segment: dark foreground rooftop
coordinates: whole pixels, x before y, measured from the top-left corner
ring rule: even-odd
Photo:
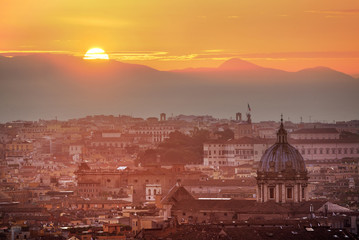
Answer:
[[[263,227],[257,226],[241,226],[201,225],[179,225],[174,231],[154,230],[145,230],[139,235],[140,239],[170,239],[174,240],[179,239],[184,240],[188,239],[193,240],[228,239],[245,240],[281,239],[302,240],[310,239],[312,240],[316,239],[320,240],[325,239],[358,239],[353,235],[344,230],[336,229],[331,229],[327,227],[293,226],[295,225],[287,226],[267,226]]]

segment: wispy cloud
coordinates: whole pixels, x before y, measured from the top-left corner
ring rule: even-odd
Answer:
[[[162,61],[185,61],[195,59],[198,54],[173,55],[171,55],[167,52],[161,51],[147,51],[141,52],[135,51],[137,52],[108,52],[110,58],[121,61],[149,61],[153,60]]]
[[[94,18],[96,17],[65,17],[67,18],[63,18],[59,19],[59,21],[66,24],[86,26],[101,27],[113,27],[126,26],[131,24],[130,22],[118,19]]]
[[[231,15],[233,16],[227,16],[228,19],[238,19],[240,17],[236,15]]]
[[[197,61],[209,60],[218,61],[222,61],[234,58],[239,58],[249,60],[284,61],[290,59],[359,59],[359,51],[345,52],[285,52],[263,53],[246,53],[237,51],[233,51],[221,49],[209,49],[199,52],[180,55],[174,55],[165,51],[124,51],[116,52],[118,51],[107,52],[110,58],[115,60],[122,61]],[[80,52],[59,51],[57,50],[50,51],[44,50],[0,50],[1,55],[10,57],[11,56],[34,54],[42,54],[46,53],[53,54],[62,54],[78,56],[82,56],[84,54]]]
[[[110,58],[115,59],[121,61],[140,61],[155,60],[159,60],[166,56],[169,53],[162,51],[131,51],[133,52],[127,51],[124,51],[120,52],[108,52]]]
[[[15,53],[22,53],[26,54],[37,53],[49,53],[66,54],[71,53],[73,52],[66,51],[50,50],[0,50],[0,54]]]
[[[309,10],[305,11],[306,13],[319,14],[323,14],[340,15],[359,15],[359,9],[345,9],[343,10]]]
[[[207,49],[209,50],[204,50],[204,52],[209,53],[213,53],[224,52],[224,50],[222,49]]]

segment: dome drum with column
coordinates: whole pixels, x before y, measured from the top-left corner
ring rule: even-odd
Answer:
[[[266,150],[260,161],[257,173],[257,201],[260,202],[274,201],[278,203],[296,202],[300,202],[308,200],[308,194],[307,190],[308,180],[307,172],[303,158],[297,149],[296,149],[287,142],[287,133],[283,125],[283,121],[281,118],[281,124],[277,134],[277,142],[272,146]]]

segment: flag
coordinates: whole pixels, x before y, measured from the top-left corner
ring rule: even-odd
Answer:
[[[248,103],[248,111],[251,111],[250,105]]]

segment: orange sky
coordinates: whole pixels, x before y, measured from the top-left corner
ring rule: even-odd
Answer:
[[[82,55],[91,47],[102,47],[111,58],[126,62],[144,64],[163,70],[191,67],[217,66],[226,59],[238,57],[266,67],[273,67],[293,71],[308,67],[327,66],[351,74],[359,74],[359,0],[336,1],[332,0],[305,0],[299,1],[277,0],[268,1],[260,0],[153,0],[149,1],[139,0],[124,1],[114,0],[101,1],[87,0],[34,0],[28,1],[18,0],[0,2],[0,55],[28,54],[32,52],[49,52]]]

